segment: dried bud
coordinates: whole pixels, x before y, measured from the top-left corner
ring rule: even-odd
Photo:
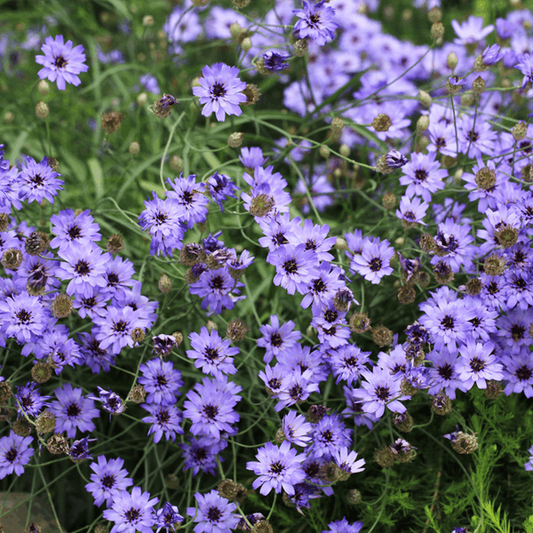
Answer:
[[[452,404],[450,398],[444,393],[442,392],[433,397],[432,404],[432,409],[435,414],[442,416],[449,414],[452,410]]]
[[[56,425],[56,421],[55,417],[49,410],[45,409],[40,414],[36,420],[35,425],[37,433],[44,434],[54,431]]]
[[[102,128],[105,133],[109,134],[114,133],[119,130],[124,116],[120,113],[116,111],[110,111],[112,112],[107,112],[103,114],[101,121]]]
[[[44,102],[43,101],[39,101],[36,106],[35,111],[37,117],[42,119],[44,120],[48,117],[49,113],[49,109],[48,105]]]
[[[146,392],[142,384],[136,384],[132,389],[128,395],[127,400],[127,401],[131,401],[137,404],[144,402],[146,396]]]
[[[396,461],[395,456],[390,447],[384,444],[382,447],[375,449],[374,454],[374,460],[377,464],[383,468],[387,468],[392,466]]]
[[[346,496],[348,503],[352,504],[353,505],[357,505],[362,502],[362,496],[359,490],[355,489],[350,489],[347,494]]]
[[[471,454],[478,449],[478,446],[476,433],[472,434],[467,434],[461,431],[456,434],[455,442],[451,441],[451,445],[454,450],[460,454]]]
[[[176,344],[176,346],[180,346],[182,343],[184,338],[182,333],[180,332],[175,332],[171,335],[175,338]]]
[[[124,245],[123,238],[120,234],[113,234],[108,237],[106,244],[106,248],[109,253],[115,254],[119,252],[124,249]]]
[[[495,254],[491,254],[485,259],[484,264],[484,269],[485,273],[491,276],[497,276],[503,274],[505,267],[506,263],[505,259]]]
[[[524,182],[529,183],[533,183],[533,165],[529,164],[525,164],[521,169],[521,177]]]
[[[165,294],[165,295],[169,294],[172,288],[172,282],[170,278],[164,273],[162,273],[159,280],[158,281],[158,287],[161,293]]]
[[[64,435],[60,434],[55,434],[49,438],[47,442],[47,447],[50,453],[57,455],[65,453],[66,455],[69,451],[69,446],[68,439]]]
[[[2,256],[1,263],[5,269],[15,270],[19,268],[22,263],[23,259],[23,255],[21,251],[15,248],[11,248],[4,251]]]
[[[527,125],[524,121],[520,121],[512,128],[511,132],[514,139],[517,142],[522,140],[526,137],[527,133]]]
[[[133,328],[130,335],[131,337],[134,342],[139,343],[143,341],[145,337],[145,331],[144,329],[140,327],[135,327],[137,328]]]
[[[147,15],[143,17],[142,21],[143,25],[149,27],[153,25],[154,23],[154,17],[151,15]]]
[[[416,298],[416,292],[412,285],[408,284],[403,286],[398,289],[398,301],[404,305],[408,305],[414,302]]]
[[[395,169],[388,164],[386,155],[383,155],[378,158],[378,160],[376,164],[376,171],[385,175],[391,174]]]
[[[50,309],[54,317],[59,319],[68,317],[71,313],[73,309],[73,303],[71,298],[66,294],[58,294],[54,299],[51,305]]]
[[[20,417],[12,424],[11,428],[16,435],[23,437],[27,437],[31,434],[32,426],[29,422],[25,417]]]
[[[208,320],[206,324],[206,328],[210,334],[213,331],[218,331],[218,326],[214,321],[210,320]]]
[[[391,210],[397,205],[397,200],[395,196],[391,191],[387,191],[384,195],[382,199],[382,204],[386,209],[390,211]]]
[[[230,25],[230,33],[232,38],[236,40],[239,39],[242,34],[246,32],[246,30],[245,29],[241,27],[239,23],[236,22]]]
[[[373,120],[371,124],[374,128],[376,132],[387,132],[392,125],[390,117],[387,114],[379,113]]]
[[[203,247],[199,244],[195,243],[189,243],[182,247],[179,255],[179,259],[181,263],[185,266],[191,266],[195,265],[198,261],[200,255],[203,251]]]
[[[175,155],[171,157],[170,162],[170,166],[172,170],[178,173],[180,173],[183,169],[183,162],[182,158],[176,155]]]
[[[440,261],[434,265],[433,270],[434,277],[437,282],[442,285],[445,285],[454,280],[455,274],[449,265],[442,261]]]
[[[436,250],[437,246],[433,237],[428,233],[424,233],[421,237],[419,243],[421,250],[427,253],[431,252]]]
[[[41,79],[38,85],[38,89],[39,93],[43,96],[47,96],[47,95],[49,92],[49,85],[47,81],[43,79],[42,81]]]
[[[200,276],[196,275],[195,271],[191,268],[190,268],[185,272],[184,277],[185,282],[189,284],[190,285],[197,282],[198,281]]]
[[[486,398],[491,399],[498,399],[503,392],[502,383],[494,380],[487,380],[487,386],[485,389],[485,394]]]
[[[506,249],[512,247],[517,242],[518,238],[518,230],[512,226],[507,224],[503,224],[505,225],[500,226],[498,230],[494,234],[494,239],[496,243]]]
[[[350,319],[349,324],[351,330],[355,333],[363,334],[370,330],[371,326],[371,321],[366,313],[354,313]]]
[[[479,76],[473,81],[472,86],[472,92],[477,96],[481,95],[485,90],[485,80]]]
[[[456,54],[454,52],[450,52],[448,56],[447,57],[446,64],[449,69],[454,70],[457,66],[458,62],[458,58]]]
[[[232,0],[233,5],[237,8],[240,9],[247,7],[250,4],[251,0]]]
[[[251,204],[250,209],[250,213],[254,216],[259,217],[263,217],[267,215],[275,204],[275,201],[273,197],[264,193],[262,193],[257,196],[253,198]]]
[[[246,336],[249,330],[249,329],[243,320],[239,318],[230,321],[227,328],[226,336],[229,340],[233,342],[237,342],[243,340]]]
[[[12,390],[9,381],[3,381],[1,382],[0,383],[0,404],[6,404],[12,394]]]
[[[468,295],[474,296],[479,295],[483,287],[482,283],[480,279],[473,277],[475,278],[470,278],[466,284],[466,291]]]
[[[325,159],[327,159],[330,157],[331,153],[330,149],[326,146],[325,145],[321,145],[319,149],[319,155]]]
[[[407,463],[412,461],[416,456],[416,448],[410,445],[405,439],[399,438],[393,443],[390,447],[395,459],[399,463]]]
[[[244,52],[248,52],[251,49],[253,45],[252,41],[250,37],[246,37],[242,40],[241,47]]]
[[[312,423],[316,423],[320,421],[328,412],[329,408],[321,405],[311,405],[308,410],[306,414],[306,418],[307,422]]]
[[[217,490],[220,496],[229,500],[235,500],[241,503],[247,497],[248,493],[247,489],[241,483],[237,483],[230,479],[226,479],[221,481],[217,487]]]
[[[9,225],[9,215],[6,213],[0,213],[0,232],[4,232],[8,229]]]
[[[143,106],[147,103],[148,97],[147,93],[143,92],[144,93],[140,93],[137,98],[137,104],[142,107]]]
[[[32,256],[39,255],[46,251],[49,245],[49,239],[47,234],[43,232],[38,231],[34,231],[26,238],[25,243],[25,250],[27,254]]]
[[[244,102],[240,105],[245,105],[247,106],[252,105],[259,101],[261,94],[260,90],[256,84],[247,84],[246,88],[242,91],[246,98],[246,102]]]
[[[231,134],[230,135],[227,142],[228,146],[232,148],[237,148],[241,146],[243,142],[244,134],[245,133],[239,132],[235,132]]]
[[[477,171],[475,178],[475,182],[479,189],[490,191],[495,186],[496,182],[496,173],[495,169],[490,168],[486,166]]]
[[[417,122],[416,128],[418,133],[421,133],[425,131],[429,128],[430,121],[429,120],[429,116],[427,115],[424,115],[420,116]]]
[[[39,361],[33,366],[31,371],[32,379],[36,382],[41,384],[44,383],[50,379],[52,375],[52,367],[47,363],[43,361]]]
[[[343,130],[344,126],[344,122],[342,118],[340,117],[336,117],[332,119],[331,127],[331,131],[333,134],[337,134],[341,132]]]
[[[172,108],[175,104],[179,104],[179,103],[174,96],[168,94],[164,94],[163,96],[153,103],[152,112],[156,117],[161,118],[166,118],[171,114]]]
[[[440,22],[436,22],[432,24],[431,29],[431,34],[435,40],[439,40],[440,38],[441,40],[444,35],[445,31],[444,25]]]
[[[251,530],[251,533],[273,533],[273,529],[270,523],[267,519],[261,519],[254,524]]]
[[[442,19],[442,11],[436,6],[434,7],[428,11],[428,17],[429,21],[433,24],[441,21]]]
[[[372,339],[379,347],[383,347],[391,344],[394,336],[392,331],[388,328],[382,325],[372,328]]]
[[[10,124],[14,121],[15,117],[14,113],[10,111],[9,111],[4,114],[4,123],[6,124]]]
[[[132,142],[131,142],[128,149],[131,155],[136,155],[138,154],[140,150],[140,146],[138,142],[134,141]]]
[[[307,40],[303,39],[296,41],[293,46],[293,52],[296,57],[302,57],[307,53],[308,49],[308,45]]]
[[[396,427],[400,431],[407,433],[412,431],[414,423],[412,416],[407,412],[401,413],[393,413],[393,422]]]
[[[339,153],[344,157],[348,157],[350,154],[350,150],[349,146],[345,144],[341,144],[340,148],[339,149]]]
[[[168,474],[165,478],[165,486],[170,489],[174,490],[178,488],[179,488],[180,484],[179,477],[172,473]]]
[[[354,299],[352,291],[347,288],[339,289],[336,293],[333,299],[333,303],[335,310],[342,312],[347,312],[351,303]]]

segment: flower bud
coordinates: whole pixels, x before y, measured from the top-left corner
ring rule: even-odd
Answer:
[[[52,375],[52,367],[47,363],[43,361],[38,361],[32,368],[31,372],[32,378],[34,381],[40,384],[44,383],[50,379]]]
[[[47,444],[48,451],[52,454],[57,455],[65,453],[68,453],[69,449],[68,439],[64,435],[60,434],[55,434],[49,438],[46,444]]]
[[[41,79],[38,85],[38,89],[39,93],[43,96],[47,96],[47,95],[49,92],[49,88],[50,88],[48,83],[44,78],[42,81]]]
[[[73,309],[73,303],[71,298],[66,294],[58,294],[54,299],[51,305],[50,309],[54,317],[59,319],[68,317],[71,313]]]
[[[485,91],[485,83],[484,79],[479,76],[473,81],[472,86],[472,91],[477,97]]]
[[[444,35],[445,31],[444,25],[440,22],[436,22],[432,24],[431,29],[431,34],[435,40],[437,40],[442,39],[443,35]]]
[[[503,274],[505,269],[506,263],[505,259],[501,257],[496,254],[490,254],[485,260],[483,265],[485,273],[491,276],[497,276]]]
[[[483,285],[480,279],[476,277],[474,277],[469,279],[465,286],[467,294],[471,296],[475,296],[479,295],[483,287]]]
[[[218,331],[218,326],[214,321],[210,320],[208,320],[206,324],[206,328],[210,334],[213,331]]]
[[[230,135],[227,142],[228,146],[232,148],[237,148],[241,146],[243,142],[244,134],[245,133],[239,132],[235,132],[231,134]]]
[[[334,117],[331,124],[331,129],[332,133],[336,134],[340,132],[341,132],[344,127],[344,122],[342,118],[340,117]]]
[[[238,22],[236,22],[230,25],[230,33],[232,38],[236,40],[247,30],[243,29]]]
[[[151,15],[145,15],[142,20],[143,26],[149,27],[153,25],[154,23],[154,17]]]
[[[391,191],[387,191],[384,195],[382,199],[382,203],[385,208],[390,211],[391,210],[397,205],[397,200],[395,196]]]
[[[257,196],[253,198],[250,207],[250,212],[253,216],[260,217],[266,216],[272,209],[275,203],[274,198],[266,193],[262,193]]]
[[[441,21],[442,19],[442,12],[437,6],[434,7],[428,11],[428,17],[429,21],[433,24]]]
[[[242,42],[241,44],[241,48],[242,48],[244,52],[248,52],[252,47],[253,46],[252,41],[250,37],[245,37]]]
[[[528,163],[521,168],[521,177],[524,182],[529,183],[533,183],[533,165],[532,165]]]
[[[403,286],[398,289],[398,302],[404,305],[408,305],[414,302],[416,298],[416,292],[412,285],[408,284]]]
[[[170,162],[170,166],[173,171],[177,173],[178,173],[182,172],[183,168],[183,162],[182,158],[176,155],[175,155],[171,157]]]
[[[362,502],[362,496],[359,490],[355,489],[350,489],[348,492],[346,497],[349,504],[356,505]]]
[[[324,145],[321,145],[319,149],[319,153],[324,159],[328,159],[330,157],[331,153],[328,147]]]
[[[165,294],[165,295],[169,294],[172,288],[172,282],[170,278],[164,273],[162,273],[158,282],[158,287],[161,293]]]
[[[138,154],[140,150],[140,146],[138,142],[134,141],[132,142],[131,142],[128,149],[131,155],[136,155]]]
[[[423,115],[421,116],[420,116],[417,122],[416,127],[418,133],[422,133],[428,129],[430,123],[428,115]]]
[[[168,117],[171,113],[173,106],[180,103],[174,96],[167,94],[163,94],[163,96],[153,103],[152,108],[152,112],[156,117],[160,118],[164,118]]]
[[[421,103],[424,107],[429,108],[432,102],[432,98],[431,97],[428,93],[422,90],[419,90],[419,99]]]
[[[442,285],[446,285],[454,280],[455,274],[449,265],[442,261],[440,261],[434,265],[433,270],[433,274],[435,279],[438,283]]]
[[[518,230],[512,226],[508,224],[504,224],[497,229],[494,234],[494,241],[499,245],[506,249],[512,247],[517,242],[518,238]]]
[[[48,105],[44,102],[43,101],[39,101],[36,106],[35,111],[37,117],[42,119],[44,120],[48,117],[49,113],[49,109]]]
[[[376,463],[383,468],[387,468],[392,466],[396,461],[394,454],[389,446],[383,445],[382,447],[375,449],[373,458]]]
[[[178,347],[182,344],[184,337],[183,339],[183,334],[180,332],[177,331],[172,334],[176,342],[176,346]]]
[[[520,121],[512,128],[511,132],[514,139],[517,142],[522,140],[526,137],[527,133],[527,125],[524,121]]]
[[[302,57],[307,53],[308,49],[308,45],[307,40],[303,39],[296,41],[293,46],[293,52],[296,57]]]
[[[237,342],[243,340],[246,336],[249,330],[249,329],[243,320],[238,318],[229,322],[227,328],[226,337],[232,342]]]
[[[374,128],[376,132],[387,132],[392,125],[390,117],[387,114],[379,113],[373,120],[371,124]]]
[[[395,169],[388,164],[387,159],[387,155],[383,155],[379,157],[375,168],[376,172],[378,172],[382,174],[387,175],[393,172],[394,172]]]
[[[489,191],[495,186],[496,182],[496,170],[485,166],[477,171],[475,178],[475,182],[479,189]]]
[[[134,327],[136,328],[133,328],[130,335],[132,339],[135,343],[139,343],[143,341],[145,337],[145,331],[143,328],[139,327]]]
[[[472,434],[467,434],[459,430],[454,443],[452,440],[451,444],[452,448],[459,454],[471,454],[478,449],[478,446],[476,433]]]
[[[0,404],[4,404],[8,401],[12,394],[12,390],[9,381],[2,381],[4,382],[0,382]]]
[[[21,251],[15,248],[11,248],[4,251],[2,257],[0,261],[2,265],[5,269],[16,270],[19,268],[22,263],[23,259],[23,255]]]
[[[29,255],[34,256],[39,255],[46,251],[48,247],[49,243],[49,239],[47,234],[43,232],[38,231],[34,231],[26,238],[25,243],[25,252]]]
[[[20,417],[12,424],[11,428],[16,435],[23,437],[28,437],[31,433],[32,427],[26,418]]]
[[[245,95],[247,99],[245,103],[244,101],[241,105],[246,105],[246,106],[255,104],[259,100],[261,96],[261,92],[256,84],[247,84],[245,89],[242,91]]]
[[[101,122],[102,128],[106,134],[110,134],[118,131],[121,125],[124,115],[116,111],[112,111],[110,112],[106,112],[102,117]]]
[[[400,431],[407,433],[412,431],[414,423],[414,421],[412,417],[407,411],[403,413],[393,413],[393,422],[397,429]]]
[[[354,313],[350,319],[349,324],[351,330],[355,333],[361,334],[365,333],[371,329],[371,321],[366,313]]]
[[[144,106],[147,102],[148,98],[147,93],[143,92],[144,93],[140,93],[137,98],[137,104],[140,106]]]
[[[35,425],[37,432],[43,434],[52,432],[55,429],[56,421],[55,417],[49,410],[45,409],[40,414],[36,420]]]
[[[339,153],[344,157],[348,157],[350,154],[350,150],[349,146],[343,143],[340,147],[339,149]]]
[[[382,325],[372,328],[372,339],[379,347],[383,347],[391,344],[394,336],[392,331],[388,328]]]
[[[435,414],[442,416],[449,414],[452,410],[452,405],[450,399],[445,393],[441,392],[435,396],[432,401],[432,409]]]
[[[10,124],[14,121],[15,117],[14,113],[10,111],[9,111],[4,114],[4,123],[6,124]]]
[[[124,245],[123,238],[120,234],[113,234],[108,237],[106,244],[106,248],[109,253],[115,254],[119,252],[124,249]]]
[[[458,58],[456,54],[454,52],[450,52],[448,56],[447,57],[446,64],[449,69],[454,70],[457,66],[458,62]]]
[[[127,400],[133,402],[137,404],[144,402],[146,396],[146,392],[142,384],[136,384],[132,389],[129,394]]]

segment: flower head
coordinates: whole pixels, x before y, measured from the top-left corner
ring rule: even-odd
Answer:
[[[232,512],[237,508],[235,504],[230,502],[218,494],[217,490],[213,490],[205,495],[196,492],[195,497],[198,507],[187,508],[187,514],[192,517],[194,521],[198,523],[194,529],[194,533],[228,533],[235,528],[240,519],[238,515]]]
[[[34,449],[29,447],[34,437],[23,437],[16,435],[12,430],[8,436],[3,436],[0,440],[0,480],[13,472],[19,477],[24,471],[24,467],[29,461],[30,457],[34,454]]]
[[[308,0],[303,0],[303,9],[293,11],[299,19],[294,27],[294,32],[298,35],[300,39],[309,38],[314,41],[320,46],[324,46],[327,42],[332,41],[335,37],[335,31],[340,25],[334,20],[335,10],[329,6],[325,6],[325,0],[321,0],[315,4]]]
[[[67,82],[77,86],[82,83],[78,76],[82,72],[87,72],[89,67],[84,63],[86,59],[83,46],[79,45],[73,48],[73,44],[70,40],[65,43],[62,35],[59,35],[54,38],[50,36],[45,39],[45,43],[41,48],[45,55],[39,55],[35,57],[36,62],[44,67],[37,73],[40,79],[47,79],[52,82],[56,82],[59,90],[65,90]]]
[[[152,526],[156,525],[156,521],[153,506],[158,503],[158,498],[154,498],[150,499],[150,494],[142,491],[140,487],[133,487],[131,494],[126,491],[123,491],[116,494],[111,509],[107,509],[103,513],[104,518],[115,523],[110,533],[152,533]]]

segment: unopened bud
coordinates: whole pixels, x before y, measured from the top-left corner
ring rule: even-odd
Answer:
[[[522,140],[526,137],[527,133],[527,125],[525,122],[521,121],[522,122],[519,122],[512,128],[511,132],[514,139],[517,142]]]
[[[38,85],[38,89],[39,93],[43,96],[47,96],[47,95],[49,92],[49,85],[47,81],[43,79],[43,80],[40,81]]]
[[[242,47],[243,51],[248,52],[252,47],[253,46],[252,41],[250,37],[245,37],[242,42],[241,45],[241,49]]]
[[[391,344],[394,336],[392,331],[388,328],[382,325],[372,328],[372,339],[379,347],[383,347]]]
[[[35,111],[37,117],[42,119],[44,120],[48,117],[49,113],[49,109],[48,105],[44,102],[43,101],[39,101],[36,106]]]
[[[226,335],[229,340],[233,342],[237,342],[243,340],[246,336],[249,329],[243,320],[238,318],[231,321],[228,325]]]
[[[140,150],[140,146],[138,142],[134,141],[130,143],[129,148],[129,152],[133,155],[134,155],[138,154]]]
[[[212,320],[208,320],[206,324],[206,328],[210,334],[213,331],[218,331],[218,328],[217,324],[213,321]]]
[[[465,107],[469,107],[473,105],[474,101],[474,96],[472,92],[468,92],[461,95],[461,106]]]
[[[473,81],[472,86],[472,90],[474,94],[478,96],[484,92],[485,90],[485,80],[479,76]]]
[[[428,93],[422,90],[419,90],[419,99],[421,103],[424,107],[429,108],[432,102],[432,98],[431,97]]]
[[[307,53],[308,49],[308,45],[307,40],[303,39],[296,41],[293,46],[293,52],[296,57],[302,57]]]
[[[373,120],[371,124],[374,128],[376,132],[384,132],[388,131],[392,124],[389,116],[380,112]]]
[[[339,152],[342,156],[347,157],[350,155],[350,149],[348,145],[344,144],[342,144],[339,149]]]
[[[0,261],[2,265],[5,269],[16,270],[19,268],[22,263],[23,259],[23,255],[21,251],[15,248],[11,248],[4,251],[2,257]]]
[[[241,34],[247,30],[243,29],[238,22],[236,22],[230,25],[230,33],[232,38],[234,39],[238,39],[241,35]]]
[[[148,98],[147,93],[143,92],[144,93],[140,93],[137,98],[137,104],[140,106],[144,106],[147,102]]]
[[[424,115],[420,116],[417,122],[416,128],[418,133],[421,133],[427,130],[429,126],[429,116],[427,115]]]
[[[239,132],[235,132],[231,134],[230,135],[227,142],[228,146],[232,148],[237,148],[241,146],[243,142],[244,134],[245,133]]]
[[[182,158],[176,155],[173,155],[170,160],[170,165],[171,169],[177,173],[180,173],[183,169],[183,162]]]
[[[115,254],[124,249],[123,237],[119,234],[112,234],[107,240],[106,244],[106,248],[109,253]]]
[[[10,111],[9,111],[4,114],[4,123],[6,124],[10,124],[14,121],[15,117],[14,113]]]
[[[147,15],[143,17],[142,21],[143,25],[148,27],[153,25],[154,24],[154,20],[153,16],[149,15]]]
[[[384,195],[382,199],[382,203],[384,207],[388,210],[390,210],[394,208],[397,204],[397,200],[395,196],[391,191],[387,191]]]
[[[118,131],[121,125],[124,115],[116,111],[112,111],[110,112],[106,112],[102,117],[101,122],[102,128],[106,134],[110,134]]]
[[[328,147],[324,145],[321,145],[319,149],[319,152],[322,158],[327,159],[330,157],[331,153]]]
[[[444,25],[440,22],[436,22],[432,24],[431,29],[431,34],[435,40],[441,39],[444,35],[445,31]]]
[[[158,287],[160,291],[161,292],[166,295],[170,293],[172,287],[172,283],[169,277],[164,273],[162,273],[160,278],[158,282]]]
[[[452,70],[454,70],[457,66],[458,62],[458,58],[456,54],[454,52],[450,52],[447,58],[446,63],[447,67]]]
[[[433,24],[441,21],[442,17],[442,12],[437,6],[434,7],[428,11],[428,17],[429,21]]]
[[[73,309],[73,303],[71,298],[66,294],[58,294],[54,299],[52,303],[50,308],[52,315],[56,318],[64,318],[68,317],[71,313]]]

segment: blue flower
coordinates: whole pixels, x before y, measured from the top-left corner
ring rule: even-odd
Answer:
[[[300,18],[294,26],[294,32],[302,39],[307,37],[315,41],[319,46],[323,46],[328,42],[335,38],[335,31],[340,25],[334,21],[335,10],[329,6],[324,6],[326,0],[321,0],[315,4],[307,0],[303,0],[303,10],[296,10],[292,11]]]

